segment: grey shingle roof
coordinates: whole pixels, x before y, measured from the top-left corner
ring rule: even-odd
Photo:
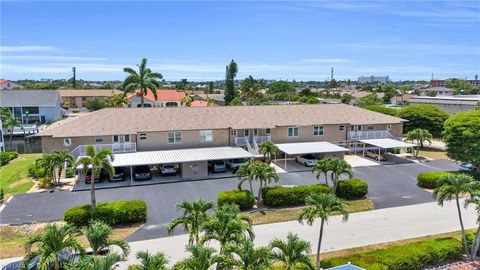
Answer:
[[[25,107],[32,106],[47,107],[56,106],[57,102],[60,98],[58,92],[55,90],[0,90],[0,107]]]

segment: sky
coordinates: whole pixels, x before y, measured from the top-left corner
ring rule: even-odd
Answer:
[[[185,78],[190,81],[223,80],[226,65],[233,58],[239,66],[238,79],[251,75],[257,78],[281,80],[327,80],[333,66],[335,78],[356,80],[358,76],[390,76],[390,80],[430,80],[432,76],[442,79],[456,77],[473,79],[476,74],[480,74],[480,0],[470,1],[333,1],[174,1],[25,1],[1,0],[0,5],[0,78],[13,80],[24,79],[67,79],[71,77],[71,67],[76,66],[77,78],[88,80],[121,80],[125,78],[124,67],[135,67],[144,56],[153,71],[162,73],[166,81]]]

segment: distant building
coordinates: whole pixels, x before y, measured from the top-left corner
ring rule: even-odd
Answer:
[[[2,80],[4,79],[0,80],[0,90],[5,90],[22,89],[23,87],[23,86],[12,82],[8,80]]]
[[[190,106],[191,107],[205,107],[209,106],[207,101],[197,100],[193,100]]]
[[[437,80],[431,80],[430,83],[430,87],[446,87],[447,81],[448,80],[441,80],[435,79]],[[472,85],[475,86],[480,85],[480,79],[479,81],[477,76],[476,75],[476,79],[472,80],[465,80],[468,82]]]
[[[179,107],[183,106],[182,99],[186,96],[185,92],[180,92],[176,90],[156,90],[157,98],[152,94],[154,93],[149,90],[144,98],[144,107],[154,107],[158,108],[163,107]],[[141,106],[141,97],[138,92],[130,95],[128,97],[131,102],[128,107],[136,108]]]
[[[455,90],[450,88],[442,87],[429,87],[431,88],[422,89],[418,90],[420,91],[420,95],[427,96],[430,94],[428,93],[435,93],[435,96],[440,96],[444,95],[449,96],[453,95],[455,92]]]
[[[372,83],[370,84],[376,83],[385,84],[389,82],[389,77],[388,75],[386,76],[364,76],[358,77],[358,82],[361,84]]]
[[[62,106],[69,109],[82,108],[86,107],[86,102],[94,99],[98,99],[104,101],[113,93],[122,93],[118,90],[79,90],[76,89],[72,90],[58,90],[60,96],[62,101]]]
[[[223,106],[225,105],[224,94],[196,94],[195,97],[195,99],[205,101],[209,98],[213,99],[217,105]]]
[[[480,95],[466,95],[462,96],[461,95],[457,96],[439,96],[435,97],[421,96],[412,96],[409,101],[410,104],[428,104],[437,106],[453,114],[458,112],[471,110],[475,109],[477,103],[480,102]]]

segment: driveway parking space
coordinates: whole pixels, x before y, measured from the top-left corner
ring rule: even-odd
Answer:
[[[311,171],[311,168],[313,167],[309,167],[299,163],[294,159],[287,159],[286,165],[286,169],[285,166],[285,160],[283,159],[278,159],[274,164],[279,167],[283,170],[285,170],[288,172],[298,172]]]
[[[353,167],[370,166],[379,166],[380,164],[371,159],[363,157],[359,155],[352,154],[350,155],[345,155],[343,159]]]

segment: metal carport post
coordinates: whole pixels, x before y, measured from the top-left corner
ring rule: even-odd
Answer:
[[[131,185],[133,185],[133,166],[130,166],[130,173],[131,181]]]

